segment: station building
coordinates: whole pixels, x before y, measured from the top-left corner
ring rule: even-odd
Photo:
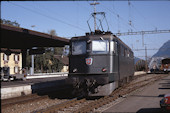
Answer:
[[[0,51],[0,59],[1,61],[0,66],[1,68],[5,67],[8,68],[9,66],[9,73],[12,74],[21,73],[21,71],[20,71],[22,68],[22,54],[20,49],[11,49],[1,48]]]

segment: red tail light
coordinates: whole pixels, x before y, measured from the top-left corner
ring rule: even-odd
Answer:
[[[107,70],[108,69],[104,68],[103,67],[102,72],[106,72]]]

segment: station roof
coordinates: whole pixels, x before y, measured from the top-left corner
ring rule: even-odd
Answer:
[[[28,49],[34,47],[62,47],[69,44],[69,39],[64,38],[56,36],[52,36],[52,35],[35,31],[23,28],[16,27],[8,25],[1,24],[1,43],[0,41],[1,48],[21,49]]]

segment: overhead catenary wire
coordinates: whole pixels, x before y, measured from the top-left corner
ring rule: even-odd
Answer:
[[[170,33],[170,30],[154,30],[150,31],[141,31],[131,32],[117,33],[113,33],[118,36],[132,35],[140,35],[149,34],[153,34],[166,33]]]
[[[120,33],[120,19],[121,19],[123,24],[127,27],[129,28],[129,25],[127,21],[122,17],[121,18],[120,14],[118,14],[111,10],[107,7],[103,6],[103,4],[99,5],[110,12],[110,14],[114,14],[112,15],[116,16],[116,19],[117,17],[119,22],[118,23],[118,30]],[[138,29],[133,26],[130,26],[132,28],[136,30]],[[88,0],[87,2],[90,4],[90,2]],[[111,25],[110,23],[109,25]]]
[[[125,25],[127,25],[125,26],[129,28],[129,25],[127,21],[122,17],[121,18],[120,14],[118,14],[108,8],[101,5],[101,6],[107,10],[112,14],[118,18],[121,19],[124,24]],[[136,30],[138,29],[133,26],[130,26],[132,28]]]
[[[133,49],[133,51],[137,51],[150,50],[165,50],[170,49],[170,48],[158,48],[160,49],[156,48],[151,48],[149,49]]]
[[[120,33],[120,22],[119,15],[117,15],[118,27],[118,33]]]
[[[132,26],[131,13],[131,4],[130,0],[128,0],[129,13],[129,25]]]
[[[135,12],[136,11],[138,15],[139,15],[145,19],[146,22],[147,18],[134,6],[132,2],[131,3],[132,9],[133,7]],[[149,23],[152,27],[157,28],[157,27],[150,22],[148,20],[148,25]]]
[[[42,6],[42,5],[39,5],[39,6],[43,7],[40,10],[44,9],[44,11],[47,11],[49,13],[53,14],[53,15],[56,15],[56,14],[58,15],[64,19],[67,19],[68,20],[68,17],[65,16],[65,15],[62,15],[63,14],[57,13],[57,12],[54,12],[54,10],[50,10],[47,8],[44,5]],[[85,28],[86,27],[81,25],[81,27]],[[76,5],[79,7],[79,4]],[[77,22],[79,26],[79,22]],[[38,4],[35,5],[38,6]],[[77,1],[76,3],[78,3]],[[79,11],[78,9],[77,11]],[[73,23],[73,21],[71,23]],[[77,19],[79,19],[77,18]],[[70,22],[70,20],[69,21]],[[37,3],[37,2],[36,2]],[[37,8],[38,9],[38,8]]]
[[[131,8],[131,4],[130,0],[128,0],[129,13],[129,26],[133,26],[134,27],[132,19],[132,13]],[[132,31],[132,29],[131,29],[127,31]]]
[[[146,57],[146,56],[134,56],[137,57]],[[151,58],[153,56],[147,56],[148,57],[146,58]]]
[[[40,15],[50,19],[64,24],[77,29],[84,31],[86,31],[86,29],[80,27],[66,22],[57,18],[49,16],[34,10],[27,8],[17,4],[10,2],[8,2],[14,5],[22,8],[29,11]]]

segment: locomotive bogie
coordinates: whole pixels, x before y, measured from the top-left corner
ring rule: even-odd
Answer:
[[[96,88],[97,90],[97,92],[95,93],[91,93],[87,96],[105,96],[110,95],[117,87],[118,89],[118,81],[114,81],[116,82],[112,82],[104,85],[101,85]]]

